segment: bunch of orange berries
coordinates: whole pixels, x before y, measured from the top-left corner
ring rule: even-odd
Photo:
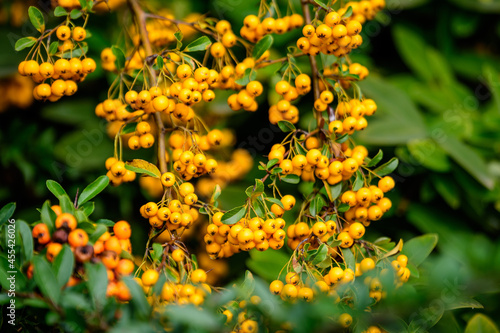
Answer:
[[[76,26],[71,29],[68,25],[61,25],[54,31],[59,41],[59,48],[60,52],[57,56],[60,58],[56,60],[51,56],[47,54],[47,60],[40,63],[34,59],[35,53],[33,55],[31,60],[26,60],[21,62],[18,67],[19,74],[30,77],[37,84],[33,90],[33,96],[38,100],[47,100],[54,102],[65,96],[72,96],[77,90],[77,83],[83,81],[87,74],[92,73],[96,68],[96,62],[91,58],[72,57],[71,50],[81,48],[80,44],[86,37],[86,30],[82,27]]]
[[[304,22],[303,16],[299,14],[291,14],[293,15],[274,18],[271,16],[266,17],[261,20],[257,15],[249,15],[244,18],[243,22],[243,26],[240,31],[240,35],[244,38],[255,43],[259,41],[263,36],[274,33],[278,34],[282,34],[302,26]]]
[[[92,245],[89,241],[89,236],[86,231],[78,227],[78,222],[74,215],[67,213],[63,213],[60,206],[55,205],[50,208],[56,213],[57,217],[55,221],[55,229],[51,234],[48,226],[43,223],[36,224],[33,228],[32,235],[35,241],[36,249],[40,252],[46,249],[46,258],[52,263],[63,248],[63,244],[68,244],[75,257],[76,263],[73,273],[66,285],[68,287],[73,286],[81,282],[85,275],[83,264],[88,262],[93,263],[102,262],[107,269],[108,281],[107,296],[115,296],[120,300],[125,301],[130,299],[130,295],[126,286],[120,279],[120,277],[132,274],[135,269],[134,263],[129,259],[121,257],[122,251],[127,252],[130,257],[131,249],[131,245],[130,241],[131,231],[130,225],[125,221],[119,221],[113,225],[113,236],[107,231],[99,237],[97,241]],[[33,265],[28,266],[28,277],[31,278],[37,273],[33,271]]]
[[[257,216],[250,219],[242,218],[237,223],[230,225],[222,223],[221,219],[224,214],[221,212],[216,212],[212,217],[212,223],[207,226],[207,233],[204,238],[207,252],[213,259],[227,258],[241,251],[249,251],[254,248],[260,251],[264,251],[270,248],[277,250],[284,246],[286,233],[283,229],[286,223],[284,219],[280,218],[270,218],[265,220]]]
[[[125,168],[125,163],[119,160],[114,157],[111,157],[106,160],[105,165],[106,169],[108,170],[106,174],[110,181],[110,185],[117,186],[124,182],[133,182],[136,178],[136,172],[132,171]]]
[[[307,94],[311,89],[311,78],[306,74],[300,74],[294,79],[295,87],[287,81],[282,80],[275,84],[275,91],[282,97],[276,104],[271,106],[269,110],[269,121],[273,124],[277,124],[279,121],[284,120],[291,122],[293,124],[297,123],[299,119],[299,109],[290,103],[294,101],[301,95]]]

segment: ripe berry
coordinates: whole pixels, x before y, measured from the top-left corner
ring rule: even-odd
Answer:
[[[117,221],[113,227],[113,231],[115,235],[118,239],[129,239],[131,236],[131,228],[128,222],[124,221]]]
[[[270,292],[276,295],[279,295],[281,292],[284,286],[283,282],[279,280],[274,280],[276,281],[271,282],[269,289],[270,289]]]
[[[57,229],[62,228],[64,228],[69,230],[73,230],[77,227],[77,222],[75,217],[69,213],[62,213],[56,218],[55,225]]]
[[[89,239],[87,234],[84,230],[80,229],[76,229],[72,231],[71,231],[68,236],[68,243],[73,247],[83,246],[87,245]]]
[[[207,279],[207,275],[205,271],[201,269],[195,269],[191,274],[191,281],[194,283],[205,283],[206,279]]]
[[[76,42],[83,41],[86,37],[86,32],[84,28],[80,27],[74,27],[72,33],[72,37]]]
[[[179,249],[175,249],[172,253],[172,259],[177,262],[181,262],[184,259],[185,255],[183,250]]]
[[[33,228],[32,233],[33,238],[36,239],[39,244],[47,244],[50,240],[50,233],[48,228],[47,225],[43,224],[44,223],[39,223]]]
[[[67,26],[63,25],[59,27],[58,27],[56,31],[56,35],[58,38],[58,39],[63,41],[69,39],[71,36],[71,29]]]
[[[159,276],[159,274],[156,270],[152,269],[148,269],[148,270],[144,272],[141,278],[143,286],[151,286],[155,284],[158,280]]]

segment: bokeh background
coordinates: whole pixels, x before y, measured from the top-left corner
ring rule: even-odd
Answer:
[[[438,307],[415,311],[417,317],[427,318],[426,310],[438,317],[449,305],[443,298],[443,289],[452,284],[456,299],[474,299],[478,302],[473,310],[460,307],[446,314],[432,330],[444,332],[458,331],[473,314],[483,312],[500,324],[500,185],[500,1],[460,0],[388,0],[388,8],[363,27],[363,47],[353,52],[351,59],[369,68],[370,76],[360,84],[365,94],[377,102],[379,110],[369,121],[369,128],[355,137],[358,142],[368,146],[372,155],[383,148],[385,161],[394,155],[400,159],[400,165],[394,174],[398,188],[391,194],[394,204],[389,216],[370,227],[367,235],[371,240],[383,235],[395,240],[407,239],[423,233],[435,233],[440,237],[436,250],[421,268],[422,283],[435,287],[435,294],[425,295],[427,302],[437,300]],[[114,77],[100,68],[80,85],[76,95],[54,103],[33,102],[31,80],[16,75],[17,66],[26,53],[13,51],[16,39],[33,33],[27,19],[28,5],[47,6],[48,2],[2,0],[0,7],[0,137],[0,206],[13,201],[17,203],[16,217],[35,222],[38,218],[37,208],[51,195],[45,187],[46,179],[58,180],[71,196],[105,171],[104,160],[113,155],[113,143],[105,123],[94,115],[95,105],[106,98],[108,86]],[[254,169],[241,180],[225,184],[220,205],[227,209],[239,204],[244,200],[244,189],[258,176],[257,163],[281,137],[268,123],[266,100],[272,100],[274,95],[262,96],[259,110],[254,113],[232,112],[225,104],[222,93],[214,104],[212,124],[220,128],[232,127],[237,146],[247,148],[254,159]],[[105,190],[96,200],[95,217],[130,221],[133,225],[134,252],[142,255],[149,225],[138,213],[139,208],[147,199],[154,199],[155,183],[138,181]],[[188,243],[200,254],[200,265],[214,269],[213,280],[222,285],[240,274],[247,267],[265,279],[273,279],[290,250],[256,255],[241,254],[227,261],[212,264],[203,252],[202,233],[195,230]],[[245,15],[255,13],[259,2],[255,0],[221,0],[205,1],[147,1],[151,7],[167,7],[176,17],[184,18],[195,13],[207,13],[211,16],[230,20],[237,32]],[[124,36],[115,13],[92,17],[89,26],[92,36],[88,39],[90,56],[98,59],[103,48],[123,42]],[[295,31],[289,34],[276,37],[272,57],[282,57],[287,45],[293,45],[301,32]],[[277,81],[276,65],[259,72],[259,79],[268,82],[267,88]],[[285,190],[298,195],[308,190],[307,186],[290,187]],[[300,123],[306,128],[310,117],[302,110]],[[151,158],[153,151],[139,152],[143,158]],[[272,143],[264,136],[273,132]],[[139,155],[126,152],[126,158]],[[300,13],[298,1],[292,1]],[[312,102],[304,99],[302,106]],[[307,59],[297,59],[301,65]]]

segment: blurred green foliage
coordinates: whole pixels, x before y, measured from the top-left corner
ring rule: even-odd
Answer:
[[[398,185],[391,197],[395,204],[391,216],[370,227],[368,237],[387,235],[394,239],[408,239],[423,233],[437,234],[439,238],[437,249],[412,275],[413,283],[388,296],[386,304],[408,323],[385,329],[396,332],[481,332],[496,332],[500,321],[500,242],[500,55],[498,41],[500,37],[500,1],[458,0],[440,1],[388,0],[388,9],[364,27],[362,49],[352,54],[352,59],[368,67],[372,73],[360,86],[366,95],[377,102],[379,109],[364,132],[356,136],[357,141],[375,149],[382,146],[386,157],[396,156],[402,161],[394,175]],[[37,209],[50,194],[44,185],[47,178],[59,181],[71,196],[104,172],[104,161],[112,152],[112,141],[107,137],[105,126],[94,114],[94,106],[106,96],[110,77],[101,70],[90,76],[80,87],[77,95],[54,104],[35,103],[28,109],[11,108],[0,114],[0,203],[17,202],[16,218],[32,222],[38,219]],[[135,252],[142,254],[147,229],[137,212],[144,196],[137,184],[128,184],[116,189],[109,189],[96,200],[95,215],[115,220],[124,219],[132,222],[134,231],[133,240]],[[334,308],[321,299],[311,307],[300,303],[281,307],[265,291],[267,287],[257,278],[254,286],[256,293],[274,309],[270,316],[278,323],[283,318],[292,321],[301,332],[327,329],[325,318]],[[189,1],[169,3],[177,17],[183,17],[194,10],[241,23],[244,16],[254,12],[259,1],[215,0],[209,2]],[[211,305],[202,311],[190,307],[174,309],[174,331],[217,331],[222,323],[214,316],[216,307],[240,291],[230,290],[208,300]],[[89,40],[90,54],[96,59],[103,48],[123,39],[115,16],[109,15],[104,19],[92,18],[90,26],[92,36]],[[227,122],[236,128],[238,142],[265,154],[266,150],[248,145],[248,140],[259,126],[267,123],[266,106],[264,102],[256,114],[236,114]],[[289,256],[281,252],[251,253],[245,261],[249,269],[266,280],[272,280]],[[15,72],[22,55],[14,53],[11,39],[1,39],[0,73],[5,79]],[[151,331],[135,310],[145,303],[134,303],[125,309],[116,331]],[[256,170],[240,183],[226,187],[221,197],[222,207],[233,207],[243,202],[244,190],[256,175]],[[275,37],[272,57],[280,57],[286,45],[292,45],[300,32]],[[259,72],[262,79],[269,80],[268,87],[278,80],[275,66]],[[26,33],[25,28],[13,28],[4,23],[0,30],[5,35],[14,32],[18,37]],[[242,264],[240,257],[231,261],[232,277],[241,275]],[[89,302],[71,294],[68,299],[73,302]],[[381,321],[396,322],[381,312]],[[310,118],[303,116],[301,123],[306,127]],[[269,309],[258,305],[256,311],[265,312]],[[224,104],[221,97],[214,109]],[[300,67],[306,59],[297,59]],[[307,186],[298,189],[306,194]],[[82,320],[75,314],[76,322]]]

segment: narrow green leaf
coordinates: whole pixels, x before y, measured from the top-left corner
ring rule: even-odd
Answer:
[[[60,184],[53,180],[47,180],[46,183],[46,185],[50,192],[57,198],[58,198],[63,195],[67,195],[66,191],[64,190]]]
[[[111,48],[112,52],[115,56],[116,57],[115,61],[115,65],[118,70],[120,70],[124,68],[126,61],[126,59],[125,54],[123,50],[117,46],[113,45]]]
[[[113,227],[114,225],[116,223],[108,219],[100,219],[95,222],[97,224],[102,224],[108,227]]]
[[[63,247],[55,259],[52,265],[58,282],[59,288],[63,288],[69,280],[70,276],[72,275],[75,262],[73,254],[70,247],[66,244],[64,244]]]
[[[69,213],[74,215],[75,213],[75,209],[74,204],[69,197],[70,196],[64,195],[63,195],[59,197],[59,204],[63,213]]]
[[[188,52],[203,51],[208,49],[212,43],[211,43],[210,39],[206,36],[202,36],[192,42],[186,46],[183,52]]]
[[[41,222],[45,224],[46,224],[51,232],[55,230],[55,223],[56,215],[54,211],[51,208],[50,202],[47,199],[42,206],[41,213]]]
[[[488,189],[493,189],[495,181],[490,174],[487,166],[483,158],[476,151],[453,136],[447,136],[446,140],[440,140],[439,145],[463,168],[467,171],[479,182]]]
[[[356,173],[356,177],[354,182],[352,186],[352,190],[354,191],[358,191],[359,189],[363,187],[364,183],[363,175],[361,173],[359,169]]]
[[[15,45],[15,49],[16,51],[20,51],[26,48],[30,47],[34,45],[36,41],[36,39],[32,37],[23,37],[16,41]]]
[[[22,252],[24,260],[24,262],[26,262],[30,261],[33,255],[33,240],[32,233],[30,228],[26,222],[22,220],[16,220],[16,228],[20,235],[22,240]]]
[[[315,254],[310,260],[312,260],[311,264],[314,265],[314,266],[319,264],[325,260],[328,254],[328,248],[324,243],[320,245]]]
[[[12,202],[11,202],[2,207],[2,209],[0,209],[0,227],[8,221],[13,215],[16,208],[16,203]]]
[[[37,31],[42,32],[45,30],[45,23],[43,15],[41,11],[37,8],[33,6],[30,6],[28,10],[29,17],[31,22]]]
[[[55,55],[58,51],[58,47],[59,43],[57,41],[53,41],[55,42],[50,43],[49,48],[49,55]]]
[[[276,157],[275,159],[271,159],[270,162],[269,160],[266,166],[267,169],[270,169],[271,168],[279,162],[279,161]]]
[[[33,276],[36,283],[38,287],[44,296],[52,300],[56,304],[58,304],[60,296],[60,289],[57,283],[57,279],[50,265],[43,255],[38,255],[33,258],[34,272]]]
[[[315,4],[316,3],[325,9],[328,10],[328,1],[322,0],[314,0]]]
[[[88,278],[87,282],[87,286],[95,309],[99,311],[104,307],[106,300],[106,293],[108,282],[108,278],[106,268],[102,263],[95,264],[85,263],[85,270]]]
[[[383,156],[383,152],[380,148],[378,152],[367,164],[367,167],[373,167],[375,166],[382,160]]]
[[[282,120],[278,122],[278,124],[279,128],[284,132],[288,132],[295,131],[296,129],[296,128],[291,122],[284,120]]]
[[[346,268],[350,268],[351,270],[355,271],[355,266],[356,262],[353,253],[350,248],[341,248],[342,253],[345,261]]]
[[[129,290],[130,291],[131,299],[130,303],[134,306],[135,312],[139,317],[146,319],[149,315],[151,311],[150,306],[146,298],[143,290],[131,276],[124,276],[122,279],[125,283]]]
[[[348,18],[352,16],[353,10],[351,6],[349,6],[346,11],[342,16],[342,19],[344,19]]]
[[[176,38],[177,42],[176,49],[178,49],[180,50],[181,46],[182,48],[182,43],[183,35],[181,31],[179,30],[174,33],[174,37]]]
[[[94,202],[87,202],[79,207],[79,208],[87,218],[92,214],[95,208],[95,206]]]
[[[256,60],[257,60],[272,46],[273,42],[274,41],[272,36],[270,35],[266,35],[258,41],[255,45],[252,53],[252,57]]]
[[[332,186],[330,186],[330,192],[332,199],[332,201],[337,199],[340,195],[342,190],[342,182],[340,182]]]
[[[391,173],[397,168],[399,161],[397,158],[394,157],[386,163],[373,170],[373,173],[377,174],[378,176],[382,177]]]
[[[226,212],[222,217],[221,222],[225,224],[230,225],[237,223],[244,216],[246,211],[245,206],[241,206],[232,209]]]
[[[281,177],[281,180],[287,183],[294,184],[298,184],[300,181],[300,177],[298,175],[292,174],[291,174]]]
[[[265,200],[277,205],[281,207],[281,208],[285,208],[284,207],[283,203],[279,200],[275,198],[271,197],[265,197]]]
[[[109,179],[106,175],[98,177],[94,182],[90,184],[83,190],[78,199],[78,205],[81,205],[92,199],[107,187],[109,183]]]
[[[162,245],[158,243],[154,243],[152,247],[153,247],[153,251],[152,251],[151,255],[153,262],[158,262],[162,256],[163,250],[163,249]]]

